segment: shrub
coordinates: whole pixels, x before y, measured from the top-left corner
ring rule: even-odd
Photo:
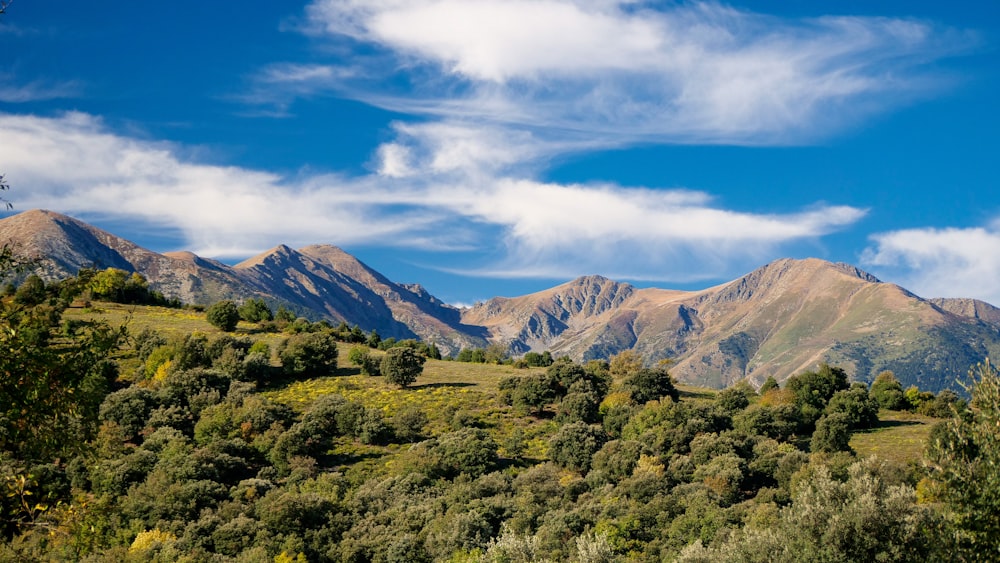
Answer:
[[[549,456],[556,464],[571,470],[586,473],[590,468],[594,454],[599,451],[607,440],[607,436],[601,427],[580,422],[574,422],[561,427],[549,442]]]
[[[251,298],[244,302],[238,309],[239,317],[243,320],[255,323],[273,320],[274,316],[270,308],[263,299]]]
[[[284,372],[291,376],[300,376],[306,374],[316,377],[329,375],[333,373],[337,365],[338,351],[336,342],[331,335],[322,332],[293,335],[285,340],[279,354]]]
[[[223,300],[210,306],[206,312],[206,317],[209,323],[217,328],[226,332],[232,332],[236,327],[240,319],[240,314],[235,303],[229,300]]]
[[[870,395],[878,404],[880,408],[892,410],[898,410],[905,409],[908,405],[901,384],[892,371],[883,371],[876,377],[871,386],[870,391]]]
[[[404,388],[415,381],[422,372],[425,358],[409,348],[402,347],[400,348],[391,348],[382,359],[380,365],[380,372],[388,381]]]
[[[841,412],[837,412],[820,418],[816,425],[810,444],[811,452],[826,452],[830,453],[842,451],[852,451],[849,443],[851,435],[851,422],[849,416]]]
[[[640,405],[653,400],[658,400],[663,397],[669,397],[675,401],[679,400],[679,393],[674,386],[672,378],[667,370],[662,368],[642,368],[625,377],[624,387],[634,401]]]

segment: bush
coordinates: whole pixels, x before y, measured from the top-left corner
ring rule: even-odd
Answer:
[[[849,443],[851,436],[851,422],[849,416],[841,412],[837,412],[820,418],[816,425],[810,444],[811,452],[825,452],[830,453],[842,451],[852,451]]]
[[[239,316],[242,320],[255,323],[273,320],[273,314],[266,302],[262,299],[251,298],[246,301],[238,308]]]
[[[660,368],[642,368],[627,376],[624,381],[624,388],[630,395],[633,401],[641,405],[653,400],[658,400],[662,397],[669,397],[675,401],[679,400],[679,393],[674,386],[672,378],[666,369]]]
[[[399,348],[391,348],[382,359],[380,365],[380,372],[388,381],[404,388],[415,381],[422,372],[425,358],[409,348],[401,347]]]
[[[901,382],[897,379],[892,371],[883,371],[876,377],[871,386],[869,395],[878,403],[880,408],[891,410],[901,410],[907,408],[908,404],[905,397]]]
[[[336,342],[331,335],[321,332],[294,335],[285,340],[279,354],[284,372],[290,376],[299,376],[307,374],[316,377],[331,375],[335,370],[337,365],[338,351]]]
[[[206,317],[208,322],[217,328],[226,332],[232,332],[236,327],[240,319],[240,314],[235,303],[229,300],[224,300],[211,305],[206,312]]]
[[[599,451],[607,440],[607,436],[601,427],[580,422],[574,422],[561,427],[549,442],[549,456],[556,464],[571,470],[586,473],[590,468],[594,454]]]

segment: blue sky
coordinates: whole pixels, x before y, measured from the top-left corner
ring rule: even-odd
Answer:
[[[540,290],[584,274],[599,274],[640,285],[692,289],[727,281],[778,257],[813,257],[852,263],[924,296],[974,296],[1000,305],[1000,111],[1000,7],[993,2],[845,1],[646,2],[635,0],[316,0],[312,2],[205,2],[192,5],[16,0],[0,22],[0,168],[11,185],[15,211],[43,207],[70,214],[158,251],[186,249],[231,263],[277,245],[337,244],[396,281],[421,283],[437,296],[455,304]]]

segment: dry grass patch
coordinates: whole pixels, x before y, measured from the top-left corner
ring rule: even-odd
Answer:
[[[854,433],[850,442],[851,447],[861,456],[869,456],[873,455],[902,464],[918,463],[923,459],[926,443],[932,427],[942,420],[904,411],[883,411],[879,413],[879,423],[875,428]]]

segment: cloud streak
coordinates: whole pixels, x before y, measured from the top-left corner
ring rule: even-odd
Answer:
[[[650,3],[623,0],[317,0],[307,8],[308,33],[331,42],[348,40],[375,52],[357,59],[357,67],[341,80],[288,81],[287,97],[302,95],[303,88],[330,89],[396,111],[451,120],[483,122],[547,132],[545,136],[598,138],[607,145],[647,142],[746,144],[785,144],[811,141],[933,89],[921,65],[967,48],[976,41],[970,35],[900,18],[830,17],[795,20],[770,17],[707,2],[669,5],[655,10]],[[394,95],[392,83],[406,82],[405,94]]]
[[[475,252],[482,258],[463,268],[464,273],[513,277],[568,277],[597,271],[631,279],[690,280],[716,276],[802,241],[815,239],[856,222],[866,211],[851,207],[822,205],[791,214],[757,214],[723,209],[706,193],[682,190],[659,190],[607,184],[560,184],[491,174],[489,169],[468,162],[517,161],[516,155],[481,155],[491,145],[474,136],[450,161],[440,155],[436,171],[414,174],[407,166],[383,163],[381,173],[352,177],[327,174],[288,178],[267,172],[191,161],[182,146],[138,140],[109,131],[97,117],[73,112],[57,118],[0,115],[0,142],[7,150],[7,177],[19,187],[16,199],[19,208],[47,207],[84,217],[134,221],[178,229],[190,249],[205,256],[242,257],[282,243],[301,245],[319,242],[413,248],[428,252]]]
[[[1000,305],[1000,244],[1000,219],[986,227],[964,228],[928,228],[908,229],[875,234],[871,238],[873,244],[862,254],[862,262],[876,270],[889,272],[905,286],[923,297],[975,297],[995,305]]]

